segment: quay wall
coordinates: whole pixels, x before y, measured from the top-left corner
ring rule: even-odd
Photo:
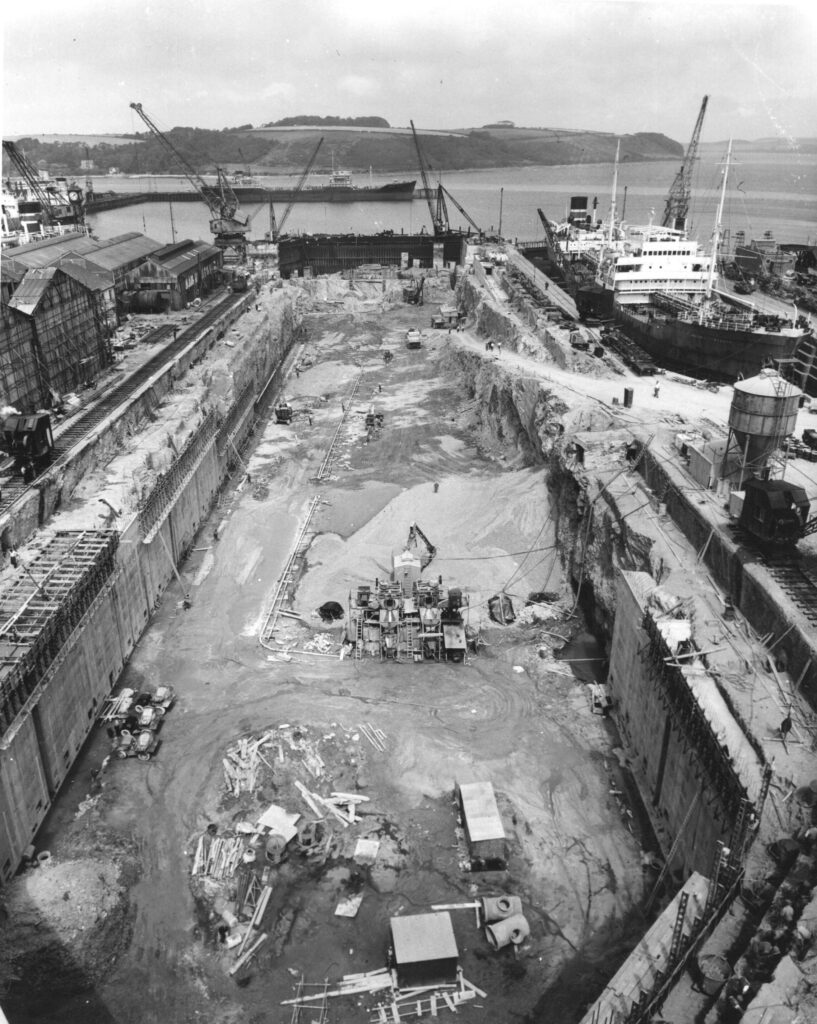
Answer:
[[[562,563],[594,628],[603,636],[609,652],[616,647],[619,664],[609,683],[617,701],[621,732],[631,754],[632,773],[665,854],[680,834],[672,866],[709,872],[718,842],[728,840],[736,819],[736,799],[724,804],[717,790],[722,766],[712,755],[713,730],[706,725],[706,735],[690,735],[676,713],[655,691],[654,668],[635,656],[644,638],[639,636],[642,611],[631,608],[621,590],[622,572],[645,572],[658,584],[669,572],[653,533],[641,532],[625,496],[624,505],[576,458],[569,413],[556,386],[546,382],[523,388],[499,362],[453,348],[443,356],[444,367],[458,373],[474,408],[474,436],[516,441],[517,454],[530,465],[543,464]],[[779,641],[772,652],[796,680],[802,674],[802,692],[817,707],[817,646],[797,619],[794,628],[782,594],[759,560],[713,524],[684,470],[662,451],[645,450],[628,477],[638,484],[657,516],[670,518],[690,542],[706,568],[760,636],[771,632]],[[466,278],[459,288],[462,301],[477,332],[515,348],[519,334],[514,312],[487,297]],[[636,438],[628,428],[608,429],[599,415],[594,437],[605,437],[608,469],[618,464],[626,471],[625,450]],[[686,781],[702,777],[708,792],[692,807],[694,793]],[[551,361],[543,340],[541,360]]]
[[[204,421],[193,431],[208,430],[192,466],[146,536],[138,509],[122,524],[113,573],[62,646],[0,742],[0,882],[9,878],[16,870],[98,718],[104,700],[112,690],[157,605],[217,499],[219,490],[238,461],[237,453],[253,432],[255,421],[273,397],[288,351],[301,336],[301,322],[289,302],[282,303],[265,318],[243,350],[234,354],[232,403],[225,396],[224,434]],[[151,390],[150,397],[142,395],[125,414],[79,453],[79,463],[88,467],[109,461],[127,432],[137,430],[164,393],[168,394],[180,366],[193,364],[180,361]],[[72,465],[64,476],[49,482],[39,493],[48,495],[48,508],[54,508],[59,490],[70,491],[83,472]],[[218,328],[194,357],[199,360],[214,341]],[[29,514],[25,523],[37,525],[40,518]]]

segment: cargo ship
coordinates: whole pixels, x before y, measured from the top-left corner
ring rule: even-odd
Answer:
[[[580,317],[613,315],[625,332],[661,366],[694,376],[729,382],[754,375],[768,365],[783,370],[794,360],[798,349],[812,334],[808,322],[801,316],[787,317],[759,312],[750,302],[742,302],[714,288],[718,247],[730,152],[727,156],[711,254],[704,251],[696,240],[688,239],[684,231],[666,227],[630,229],[626,242],[584,256],[595,264],[595,280],[590,287],[578,289],[575,298]]]
[[[265,187],[261,185],[235,185],[233,190],[240,202],[290,202],[294,200],[298,202],[342,202],[346,203],[368,201],[385,202],[411,200],[414,196],[416,180],[395,181],[379,185],[358,186],[353,183],[351,175],[345,172],[338,172],[330,174],[325,184],[306,185],[298,192],[296,188]]]

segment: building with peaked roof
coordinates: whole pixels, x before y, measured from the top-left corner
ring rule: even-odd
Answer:
[[[222,251],[215,246],[200,240],[187,239],[159,249],[149,256],[139,269],[138,294],[131,296],[131,309],[182,309],[197,299],[202,299],[222,285]]]
[[[94,294],[77,276],[57,267],[28,269],[15,283],[13,294],[0,305],[0,405],[10,405],[25,413],[52,406],[63,394],[76,390],[97,376],[111,361],[111,350],[106,327]],[[4,299],[6,282],[19,275],[19,267],[3,267]]]

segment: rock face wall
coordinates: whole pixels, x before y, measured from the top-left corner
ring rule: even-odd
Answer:
[[[3,537],[4,545],[26,540],[54,509],[64,508],[53,524],[59,530],[72,515],[75,527],[98,530],[98,499],[110,464],[119,456],[117,476],[130,458],[133,481],[116,499],[121,509],[116,525],[121,531],[115,573],[80,621],[43,663],[41,675],[0,738],[0,811],[6,826],[0,838],[0,882],[11,877],[95,723],[102,703],[111,691],[160,598],[212,508],[219,489],[237,459],[236,452],[252,428],[256,406],[281,369],[288,351],[301,332],[301,318],[290,294],[276,292],[263,315],[234,340],[221,333],[206,347],[207,363],[193,366],[183,379],[175,379],[174,366],[117,421],[86,446],[77,462],[41,482],[38,514],[14,520],[15,535]],[[185,445],[193,444],[196,458],[182,465]],[[140,443],[127,454],[138,431]],[[148,507],[156,513],[145,522]]]

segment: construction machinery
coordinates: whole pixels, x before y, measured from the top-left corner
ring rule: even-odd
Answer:
[[[406,348],[414,350],[420,349],[422,345],[422,336],[419,330],[413,329],[409,329],[406,333]]]
[[[185,176],[210,210],[210,229],[214,237],[214,244],[222,250],[224,262],[243,263],[247,260],[247,234],[250,229],[249,218],[240,213],[238,200],[222,169],[217,167],[217,181],[215,185],[207,184],[192,165],[145,112],[141,103],[131,103],[130,107],[136,112],[154,136],[174,158]]]
[[[425,275],[422,276],[407,283],[403,287],[403,301],[409,304],[424,305],[424,287]]]
[[[322,136],[318,141],[297,183],[290,199],[279,221],[276,222],[274,209],[270,201],[270,208],[271,236],[274,242],[278,241],[291,212],[311,172],[324,140]]]
[[[417,524],[412,522],[409,528],[405,549],[409,551],[423,551],[419,556],[421,569],[425,569],[433,559],[437,550]]]
[[[431,199],[432,192],[427,175],[425,162],[420,145],[419,140],[413,121],[409,121],[411,128],[419,165],[424,192],[428,206],[434,235],[436,236],[450,233],[450,229],[444,191],[441,185],[436,189],[436,203]]]
[[[75,183],[70,186],[65,194],[61,193],[53,183],[43,181],[37,168],[30,162],[25,154],[13,141],[3,140],[3,150],[25,182],[29,192],[30,201],[36,209],[36,215],[46,226],[72,221],[80,227],[84,222],[84,206],[82,190]],[[24,200],[20,205],[21,214],[35,212],[34,208],[27,212]]]
[[[667,197],[661,226],[686,231],[692,188],[692,177],[699,144],[703,121],[708,102],[708,96],[704,95],[691,139],[688,145],[683,162],[673,182]]]
[[[817,532],[817,516],[809,518],[810,502],[803,488],[784,480],[764,480],[753,478],[744,483],[744,496],[739,519],[739,526],[753,537],[762,546],[777,548],[793,547],[802,539]]]
[[[20,473],[26,483],[34,479],[50,462],[54,448],[54,442],[50,416],[44,413],[29,415],[11,414],[0,420],[0,451],[14,460],[13,471]]]
[[[442,578],[423,579],[421,575],[436,555],[436,549],[416,523],[411,523],[403,551],[393,554],[390,580],[375,580],[374,586],[360,585],[349,598],[349,622],[347,634],[357,660],[368,654],[386,660],[407,659],[416,662],[427,660],[462,662],[465,658],[467,643],[463,611],[468,605],[460,587],[445,587]]]
[[[120,759],[135,757],[141,761],[149,761],[157,750],[161,742],[153,731],[145,730],[134,733],[127,729],[123,729],[117,736],[113,745],[113,756]]]
[[[274,412],[276,423],[281,424],[288,424],[292,421],[294,414],[294,410],[290,404],[284,400],[275,406]]]

